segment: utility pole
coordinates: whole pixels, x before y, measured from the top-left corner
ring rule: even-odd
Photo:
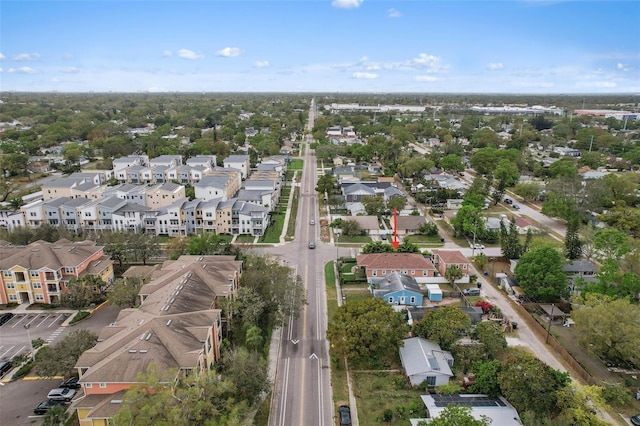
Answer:
[[[555,304],[552,304],[551,312],[550,316],[549,325],[548,325],[546,341],[545,343],[548,344],[549,341],[550,331],[552,324],[553,320],[553,316]]]

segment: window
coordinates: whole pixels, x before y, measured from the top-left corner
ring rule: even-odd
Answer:
[[[391,297],[388,298],[388,302],[391,303],[393,303],[394,299],[392,295]]]
[[[36,212],[31,212],[28,214],[32,217],[35,217],[36,216]]]
[[[467,263],[463,264],[463,269],[467,269],[467,264],[465,264]]]
[[[13,289],[15,288],[15,284],[12,282],[8,282],[7,284],[7,288],[9,289]]]
[[[428,271],[427,270],[423,270],[423,276],[428,276]]]
[[[17,296],[15,294],[11,294],[10,296],[9,294],[9,299],[12,300],[17,300]]]
[[[435,386],[436,384],[436,377],[434,376],[427,376],[426,381],[427,386]]]
[[[415,270],[411,270],[411,275],[415,275]]]
[[[88,388],[92,388],[92,383],[85,383],[85,387]]]
[[[39,294],[36,294],[35,297],[36,300],[43,301],[44,299],[43,295]]]
[[[11,277],[12,275],[11,271],[9,270],[5,270],[3,273],[4,276],[7,277]]]
[[[74,268],[72,267],[65,267],[65,272],[68,274],[73,274],[74,272]]]
[[[34,282],[33,284],[33,288],[36,289],[40,289],[41,287],[41,283],[39,282]]]
[[[206,217],[212,217],[212,212],[206,212]]]
[[[377,270],[373,269],[375,270],[372,270],[372,274],[373,276],[377,276]]]
[[[106,388],[106,383],[102,382],[99,384],[100,389],[101,388]]]
[[[410,303],[412,304],[416,303],[416,298],[415,296],[411,296],[410,299]]]

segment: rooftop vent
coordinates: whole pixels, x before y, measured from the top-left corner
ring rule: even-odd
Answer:
[[[142,349],[138,352],[142,353],[146,353],[149,351],[147,350]]]
[[[149,333],[145,338],[146,341],[149,341],[151,338],[153,334],[151,333]]]
[[[133,349],[128,351],[130,353],[137,353],[137,350]]]
[[[169,326],[171,325],[172,321],[171,319],[167,321],[166,325]]]

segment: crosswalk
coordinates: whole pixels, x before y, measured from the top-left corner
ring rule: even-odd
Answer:
[[[45,339],[46,343],[51,344],[65,329],[65,327],[58,327],[52,334]]]

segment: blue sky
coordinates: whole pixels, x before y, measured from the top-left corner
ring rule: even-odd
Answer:
[[[82,92],[199,91],[286,92],[436,92],[513,93],[640,93],[640,1],[574,1],[518,0],[487,1],[429,0],[397,1],[367,0],[277,0],[123,1],[57,1],[3,0],[0,7],[0,90]]]

